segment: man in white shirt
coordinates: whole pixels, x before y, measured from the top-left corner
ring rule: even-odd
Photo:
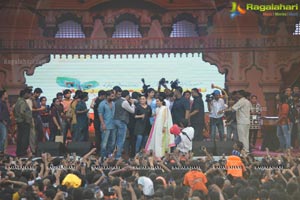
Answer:
[[[249,138],[250,122],[250,118],[251,102],[246,98],[247,94],[244,90],[239,90],[237,93],[237,98],[239,99],[232,107],[232,109],[236,111],[237,128],[239,141],[240,141],[243,143],[245,151],[248,152],[249,152]]]
[[[215,140],[216,130],[217,127],[218,129],[220,141],[223,141],[224,133],[224,129],[223,118],[224,114],[223,109],[224,111],[227,107],[227,106],[222,98],[220,98],[221,96],[221,94],[219,90],[214,90],[213,94],[214,98],[212,101],[208,102],[207,101],[208,107],[208,109],[210,113],[209,115],[210,117],[210,123],[211,139],[214,140]]]
[[[177,145],[177,149],[182,153],[186,154],[190,151],[192,151],[192,141],[194,137],[194,128],[190,126],[188,126],[188,121],[187,119],[183,119],[180,124],[180,125],[183,129],[182,128],[181,132],[177,138],[176,136],[175,142]]]

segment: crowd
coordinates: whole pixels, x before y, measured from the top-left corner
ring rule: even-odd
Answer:
[[[184,154],[177,150],[172,153],[167,153],[160,159],[155,158],[152,152],[147,153],[143,151],[139,153],[132,159],[122,159],[116,160],[117,150],[113,152],[112,156],[104,160],[97,154],[95,148],[82,157],[67,154],[63,157],[51,157],[50,153],[45,153],[39,158],[31,157],[23,159],[10,156],[2,156],[0,162],[1,179],[0,184],[0,199],[25,199],[32,200],[36,199],[75,200],[88,199],[92,200],[101,199],[151,199],[182,200],[186,199],[201,200],[212,200],[235,199],[252,200],[257,199],[276,200],[280,199],[299,200],[300,191],[299,189],[300,159],[292,156],[290,150],[280,156],[273,157],[268,154],[260,160],[253,159],[254,157],[242,150],[242,143],[237,141],[231,156],[216,160],[204,149],[207,156],[195,159],[192,152]]]
[[[145,85],[143,93],[130,92],[117,86],[107,91],[100,90],[90,106],[86,105],[88,93],[78,90],[71,99],[72,93],[68,88],[54,97],[51,106],[47,106],[47,98],[41,95],[44,91],[40,88],[26,88],[20,92],[19,100],[11,107],[17,127],[16,157],[1,154],[1,188],[0,199],[196,199],[298,199],[299,193],[298,179],[300,172],[299,159],[291,156],[292,136],[300,139],[299,116],[299,89],[287,87],[277,98],[278,117],[277,132],[281,151],[286,153],[273,158],[268,154],[261,160],[255,160],[250,152],[255,147],[262,109],[255,96],[243,90],[235,91],[228,95],[224,90],[214,90],[212,94],[206,96],[206,101],[209,112],[210,123],[210,140],[235,140],[232,155],[215,160],[204,147],[203,151],[207,154],[204,158],[197,159],[193,157],[192,142],[204,140],[203,130],[205,129],[204,104],[201,93],[196,88],[184,92],[180,86],[176,85],[170,89],[164,84],[159,85],[165,87],[164,91],[159,87],[157,91]],[[37,143],[60,140],[64,145],[70,132],[72,141],[89,141],[89,124],[94,123],[95,133],[95,148],[83,157],[67,154],[63,157],[53,157],[48,153],[44,153],[41,158],[33,157],[37,151]],[[7,99],[7,93],[3,89],[0,93],[0,126],[1,130],[0,151],[4,153],[8,127],[11,121]],[[94,110],[94,118],[92,123],[88,116],[89,108]],[[224,135],[226,126],[228,136]],[[130,157],[124,157],[124,153]]]

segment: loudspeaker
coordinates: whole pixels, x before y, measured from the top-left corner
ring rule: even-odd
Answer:
[[[64,146],[61,142],[52,142],[48,141],[48,142],[41,143],[43,142],[38,143],[37,156],[41,156],[41,154],[46,152],[51,154],[51,156],[59,156],[63,155],[65,151]]]
[[[83,156],[90,151],[92,147],[92,143],[90,142],[70,142],[72,143],[68,143],[67,148],[67,152],[70,153],[76,153],[76,155],[81,156]]]
[[[226,155],[231,155],[233,148],[234,141],[217,141],[216,140],[215,145],[213,141],[193,141],[193,148],[194,156],[206,156],[205,152],[202,149],[202,147],[206,147],[207,151],[215,156],[220,156],[224,153]]]

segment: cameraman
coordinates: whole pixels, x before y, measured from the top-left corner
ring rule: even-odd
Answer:
[[[215,140],[216,130],[217,127],[218,129],[220,141],[223,141],[224,131],[224,126],[223,121],[224,111],[222,110],[225,110],[227,106],[222,98],[220,98],[221,94],[219,90],[214,90],[213,94],[212,92],[213,98],[211,101],[207,101],[208,109],[210,113],[209,115],[210,117],[210,127],[211,139],[214,140]]]

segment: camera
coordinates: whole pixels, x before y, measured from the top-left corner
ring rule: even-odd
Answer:
[[[126,181],[122,181],[121,184],[122,188],[127,188],[128,187],[128,183]]]
[[[109,187],[108,190],[109,193],[114,193],[115,191],[116,190],[112,187]]]
[[[206,97],[205,101],[207,102],[211,102],[214,98],[214,95],[212,94],[207,94]]]
[[[176,89],[179,85],[180,82],[177,78],[175,81],[172,81],[170,82],[171,86],[172,89]]]
[[[159,82],[159,85],[165,85],[169,82],[164,78],[161,78]]]
[[[141,80],[143,84],[143,85],[142,89],[143,87],[143,92],[144,94],[148,92],[147,91],[150,86],[151,85],[146,85],[145,80],[143,77]]]

